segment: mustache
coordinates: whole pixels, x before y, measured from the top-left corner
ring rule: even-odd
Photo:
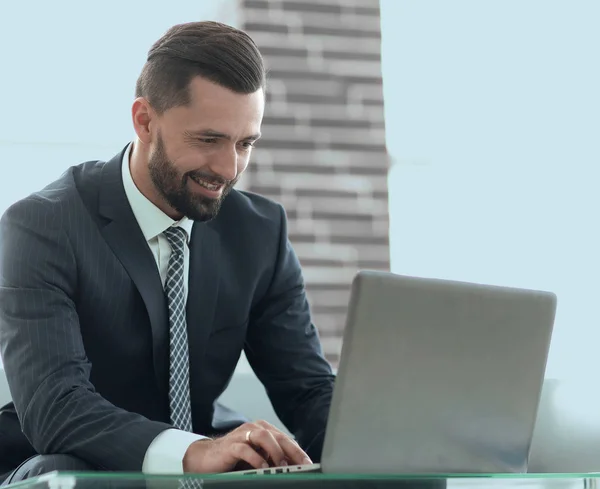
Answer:
[[[230,185],[231,181],[210,173],[197,171],[190,171],[185,174],[186,177],[191,178],[197,180],[202,180],[215,185],[221,185],[225,186]]]

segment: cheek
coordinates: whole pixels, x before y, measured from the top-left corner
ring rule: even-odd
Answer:
[[[182,174],[191,171],[196,170],[204,165],[207,161],[207,157],[206,152],[202,151],[198,149],[191,149],[180,153],[177,157],[172,160],[174,164]]]

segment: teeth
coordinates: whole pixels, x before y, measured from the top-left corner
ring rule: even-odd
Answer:
[[[220,187],[220,185],[212,184],[209,183],[201,180],[198,180],[194,179],[198,184],[210,190],[218,190]]]

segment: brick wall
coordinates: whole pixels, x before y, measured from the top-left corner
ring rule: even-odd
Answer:
[[[302,263],[315,323],[319,329],[327,356],[335,364],[339,355],[351,280],[359,268],[389,270],[387,164],[388,162],[385,143],[380,39],[379,0],[240,0],[240,24],[255,40],[263,53],[270,73],[263,135],[246,175],[244,187],[281,202],[288,212],[290,237]]]

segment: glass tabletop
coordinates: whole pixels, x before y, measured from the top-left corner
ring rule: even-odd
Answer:
[[[173,476],[152,476],[135,473],[83,473],[54,472],[4,487],[12,489],[105,489],[201,489],[205,487],[236,488],[249,487],[256,488],[265,487],[320,488],[389,488],[396,487],[406,489],[535,489],[600,489],[600,473],[564,474],[495,474],[377,475],[356,475],[305,473],[269,475],[242,475],[233,473],[227,474]]]

